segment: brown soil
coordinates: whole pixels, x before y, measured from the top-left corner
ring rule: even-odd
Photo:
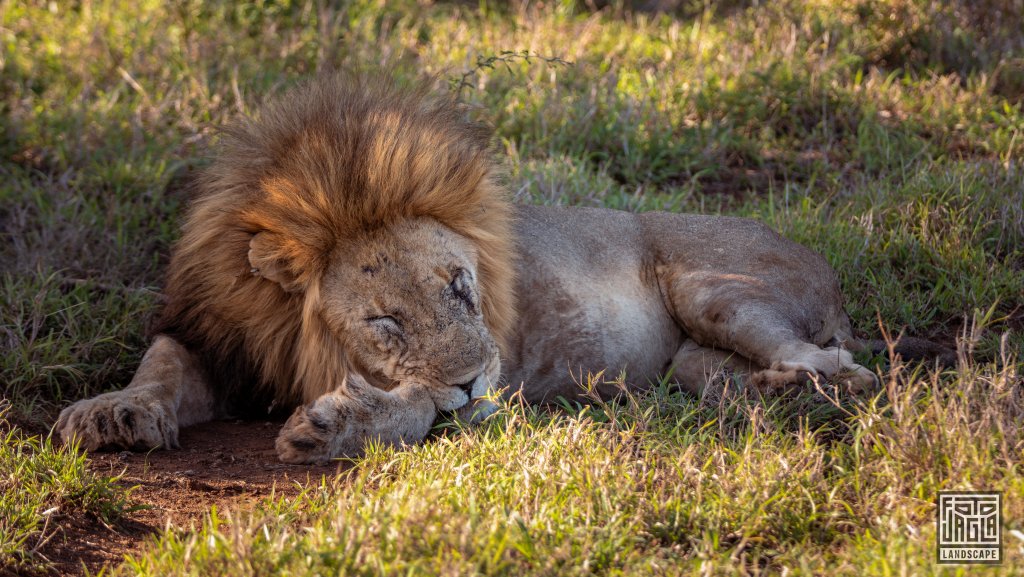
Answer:
[[[134,488],[130,493],[133,504],[144,506],[112,526],[92,518],[63,518],[41,552],[53,562],[59,574],[80,575],[98,572],[103,566],[120,563],[126,554],[138,550],[155,533],[168,525],[183,527],[200,526],[204,514],[215,504],[219,511],[246,509],[257,499],[269,496],[272,490],[278,495],[295,495],[306,485],[337,473],[338,466],[298,466],[281,464],[277,459],[273,444],[282,423],[265,422],[219,421],[180,430],[181,450],[155,451],[147,454],[126,452],[114,453],[94,453],[90,458],[92,468],[100,474],[117,475],[123,473],[121,485]]]

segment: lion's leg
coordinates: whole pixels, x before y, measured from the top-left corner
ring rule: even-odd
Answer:
[[[429,431],[438,412],[427,390],[416,383],[403,383],[388,392],[369,385],[359,375],[349,374],[344,384],[331,392],[324,394],[309,405],[299,407],[282,428],[276,442],[279,458],[286,463],[317,463],[340,457],[353,457],[362,454],[365,445],[370,442],[379,442],[388,445],[412,444],[423,440]]]
[[[106,393],[90,399],[78,401],[62,411],[54,428],[66,442],[76,438],[84,449],[94,450],[104,447],[121,447],[140,450],[159,448],[178,448],[178,428],[210,420],[214,415],[214,396],[197,358],[174,339],[161,335],[156,338],[144,357],[130,384],[123,390]]]
[[[699,397],[706,394],[721,395],[729,380],[736,378],[744,380],[762,368],[735,352],[703,347],[691,339],[687,339],[672,358],[672,378],[684,391]]]
[[[850,352],[837,347],[821,348],[838,332],[845,316],[837,302],[800,302],[788,296],[783,289],[767,286],[755,279],[738,275],[680,274],[662,271],[660,281],[667,305],[688,335],[701,345],[736,352],[767,369],[752,375],[751,382],[760,387],[777,388],[816,376],[831,378],[838,375],[854,393],[876,385],[878,380],[871,371],[855,363]]]

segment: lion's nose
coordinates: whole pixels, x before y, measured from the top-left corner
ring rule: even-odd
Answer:
[[[468,397],[472,398],[472,391],[475,384],[479,378],[479,373],[470,379],[463,382],[454,383],[451,385],[455,387],[466,393]]]

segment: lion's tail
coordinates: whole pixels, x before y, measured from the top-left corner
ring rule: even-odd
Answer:
[[[892,339],[892,352],[906,361],[934,361],[941,368],[955,367],[957,362],[957,352],[936,342],[920,338],[905,336],[899,336]],[[889,352],[890,342],[885,339],[853,339],[847,318],[844,326],[836,336],[840,340],[844,341],[845,347],[850,350],[856,352],[868,351],[876,355]]]
[[[938,343],[920,338],[903,336],[894,339],[893,348],[894,355],[898,355],[907,361],[934,361],[942,368],[955,367],[957,360],[957,355],[955,351]],[[860,341],[860,345],[874,354],[883,354],[889,350],[889,343],[883,339],[869,339]]]

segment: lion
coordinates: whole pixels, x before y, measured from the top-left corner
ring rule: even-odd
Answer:
[[[606,209],[515,205],[511,202],[487,127],[471,120],[455,98],[431,91],[429,81],[402,87],[384,77],[335,74],[306,82],[266,106],[258,118],[245,118],[225,128],[212,162],[200,172],[167,273],[165,306],[156,318],[152,343],[128,387],[74,403],[61,412],[54,430],[88,450],[115,447],[143,450],[178,447],[178,429],[250,408],[294,411],[279,433],[275,448],[284,463],[310,463],[359,454],[367,442],[414,444],[425,438],[440,412],[474,423],[492,414],[501,395],[521,394],[531,404],[584,395],[573,375],[627,371],[631,388],[644,390],[667,375],[684,390],[699,395],[723,370],[759,387],[780,387],[814,377],[837,378],[855,391],[877,385],[876,375],[853,360],[854,341],[836,274],[822,256],[751,219],[655,212],[638,214]],[[607,397],[620,392],[616,385],[601,384],[596,393]]]

